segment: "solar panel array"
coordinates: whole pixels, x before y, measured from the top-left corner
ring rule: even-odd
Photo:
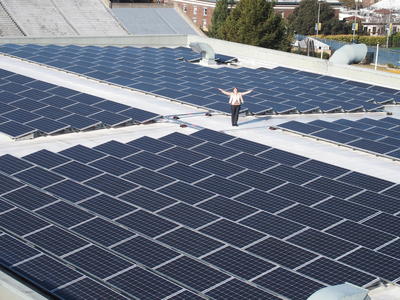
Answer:
[[[185,62],[179,59],[183,57],[187,59],[195,58],[199,55],[186,48],[154,48],[77,46],[57,46],[21,45],[7,44],[0,46],[0,52],[83,75],[95,79],[131,88],[210,110],[229,113],[226,96],[220,93],[216,88],[229,89],[236,87],[240,90],[254,89],[254,92],[246,97],[242,112],[249,112],[253,114],[285,114],[294,113],[376,111],[382,110],[384,104],[395,104],[400,102],[400,91],[368,84],[281,67],[270,69],[263,68],[253,69],[244,67],[236,68],[229,67],[211,68]]]
[[[345,119],[341,119],[331,122],[320,120],[316,120],[306,123],[295,121],[289,121],[276,126],[279,128],[315,138],[321,140],[327,141],[357,149],[396,160],[400,160],[400,119],[390,117],[387,117],[377,120],[369,118],[364,118],[354,121]]]
[[[399,184],[373,177],[215,131],[204,129],[189,135],[175,133],[156,139],[144,136],[127,143],[110,141],[92,148],[77,145],[57,153],[41,150],[20,158],[7,154],[0,157],[0,225],[3,232],[0,236],[0,252],[1,264],[51,293],[65,299],[122,299],[136,297],[140,299],[190,299],[283,299],[304,300],[321,287],[348,282],[365,287],[381,278],[394,283],[400,280],[400,211]]]
[[[106,128],[127,125],[144,123],[160,117],[158,114],[133,107],[63,87],[55,85],[18,74],[0,69],[0,132],[4,133],[15,139],[56,134],[74,131],[86,131],[101,128]]]

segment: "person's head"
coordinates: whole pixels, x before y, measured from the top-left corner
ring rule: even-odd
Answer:
[[[233,93],[238,93],[238,89],[236,87],[234,88],[233,89]]]

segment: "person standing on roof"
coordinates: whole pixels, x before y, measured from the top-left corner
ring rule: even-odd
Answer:
[[[233,92],[228,92],[222,89],[218,88],[219,91],[226,95],[230,96],[229,101],[230,106],[231,104],[231,116],[232,126],[238,126],[238,123],[237,125],[241,105],[244,101],[243,96],[248,94],[252,92],[254,90],[249,90],[245,92],[238,92],[238,89],[236,88],[233,89]]]

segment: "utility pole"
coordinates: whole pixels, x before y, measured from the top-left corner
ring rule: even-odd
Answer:
[[[390,10],[389,14],[389,18],[387,28],[387,35],[386,44],[386,48],[389,48],[389,39],[391,34],[392,28],[391,19],[391,15],[392,11]]]
[[[317,37],[319,35],[320,25],[320,7],[321,3],[320,0],[318,0],[318,7],[317,20],[317,24],[315,25],[316,33]]]

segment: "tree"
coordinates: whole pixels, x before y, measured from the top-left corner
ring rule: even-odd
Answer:
[[[285,23],[281,16],[275,14],[273,8],[273,3],[266,0],[241,0],[231,12],[227,19],[219,28],[219,38],[234,42],[242,43],[262,47],[287,51],[290,51],[291,36]]]
[[[291,27],[296,33],[300,34],[309,35],[316,34],[315,25],[317,23],[318,15],[318,7],[320,4],[320,17],[321,29],[318,33],[326,35],[330,34],[347,33],[349,30],[348,25],[340,21],[336,18],[335,13],[328,3],[324,2],[320,2],[318,5],[318,0],[302,0],[299,5],[289,17],[289,23]]]
[[[230,8],[232,5],[233,1],[231,0],[218,0],[212,17],[211,28],[209,34],[210,36],[215,38],[219,38],[219,29],[221,26],[226,20],[230,13]]]

